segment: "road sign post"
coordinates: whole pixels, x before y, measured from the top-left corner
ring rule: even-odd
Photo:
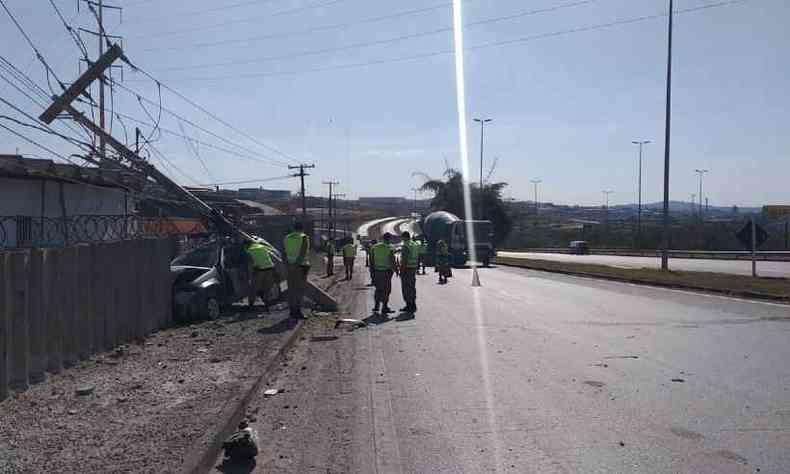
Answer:
[[[736,237],[745,248],[751,251],[752,271],[752,276],[757,277],[756,264],[756,255],[757,249],[767,241],[768,237],[768,233],[760,226],[756,223],[753,216],[751,216],[749,221],[736,233]]]
[[[752,276],[757,278],[756,263],[756,226],[754,221],[754,217],[752,215],[751,220],[751,248],[752,270]]]

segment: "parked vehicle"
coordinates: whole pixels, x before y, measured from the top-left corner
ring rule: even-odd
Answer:
[[[174,259],[171,263],[171,273],[174,277],[173,291],[173,310],[175,320],[181,322],[218,318],[224,309],[247,296],[247,282],[242,280],[239,266],[241,261],[242,244],[226,239],[213,241]],[[274,301],[280,298],[281,276],[275,271],[276,278],[269,301]],[[279,259],[279,253],[276,249],[270,248],[271,253]]]
[[[451,265],[456,266],[463,266],[472,256],[466,229],[467,224],[471,223],[474,230],[475,240],[475,248],[478,260],[485,266],[489,266],[491,261],[496,255],[494,241],[493,224],[489,221],[485,220],[463,221],[453,214],[445,211],[438,211],[428,215],[421,223],[422,228],[428,245],[428,252],[426,258],[426,265],[432,265],[435,259],[436,247],[439,240],[447,242],[451,257]]]
[[[589,246],[587,241],[572,241],[569,245],[569,253],[579,255],[586,255],[590,253]]]

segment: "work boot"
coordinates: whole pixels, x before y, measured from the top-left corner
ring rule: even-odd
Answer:
[[[374,306],[373,311],[374,313],[378,313],[379,311],[379,303],[376,303]]]
[[[395,312],[387,306],[385,305],[382,309],[382,314],[390,314]]]

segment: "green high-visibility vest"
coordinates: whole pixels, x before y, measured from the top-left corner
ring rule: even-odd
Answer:
[[[383,242],[379,242],[371,247],[370,251],[372,255],[374,268],[376,270],[392,270],[392,259],[393,251],[389,244]]]
[[[274,267],[270,254],[266,246],[258,242],[254,242],[247,246],[246,250],[253,260],[254,269],[259,270],[263,270],[270,269]]]
[[[420,245],[412,240],[405,240],[403,244],[401,255],[402,255],[402,263],[404,267],[409,268],[418,268],[418,261]]]
[[[295,264],[309,266],[310,264],[306,253],[304,261],[300,259],[302,246],[306,243],[307,247],[307,252],[309,252],[309,241],[307,235],[301,232],[292,232],[285,237],[284,244],[287,262],[291,264]]]
[[[343,255],[345,257],[355,257],[357,252],[357,249],[355,245],[351,243],[347,243],[342,249]]]

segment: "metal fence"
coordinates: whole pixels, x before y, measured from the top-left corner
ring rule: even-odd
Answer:
[[[207,229],[201,222],[191,219],[178,219],[115,215],[79,215],[59,218],[28,216],[0,216],[0,249],[58,247],[82,243],[93,243],[155,237],[179,237],[183,240],[190,240],[208,238],[212,233],[211,229]]]

